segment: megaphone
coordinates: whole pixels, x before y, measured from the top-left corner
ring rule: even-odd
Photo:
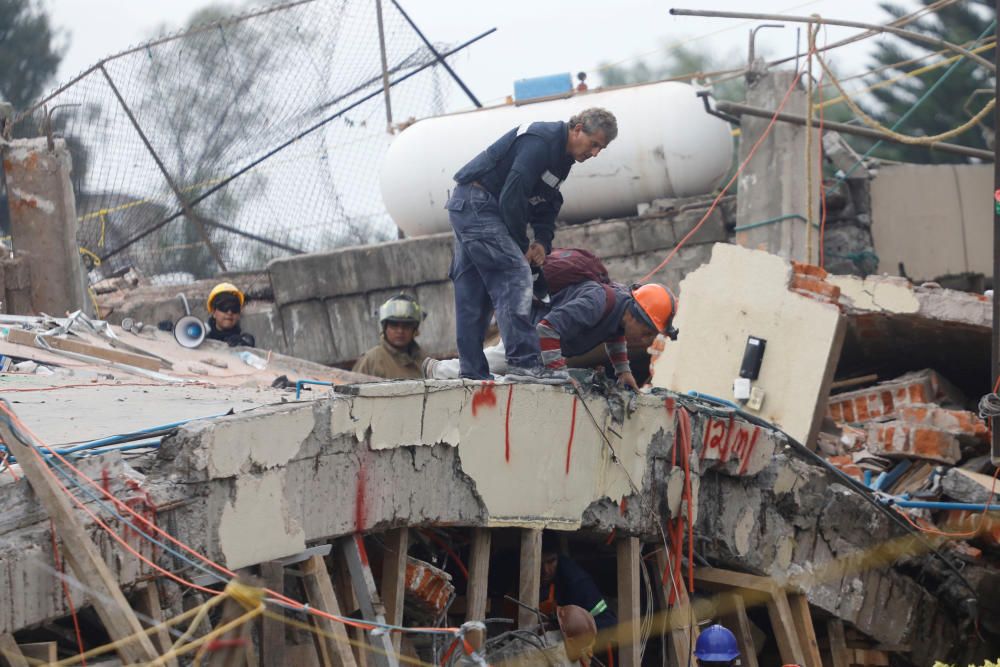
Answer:
[[[196,348],[203,342],[206,336],[206,324],[196,316],[191,315],[189,305],[185,295],[182,293],[177,296],[183,301],[186,315],[178,320],[174,325],[173,332],[175,339],[180,345],[186,348]]]
[[[204,322],[195,316],[188,315],[179,319],[175,324],[173,330],[173,334],[177,342],[182,346],[186,348],[196,348],[203,342],[206,336],[206,327]]]

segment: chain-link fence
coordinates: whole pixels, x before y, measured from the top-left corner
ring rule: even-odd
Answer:
[[[147,275],[180,273],[189,278],[204,278],[222,271],[257,270],[273,257],[393,238],[397,231],[385,211],[378,188],[378,168],[390,141],[382,76],[388,80],[391,113],[395,121],[441,114],[461,91],[393,0],[307,0],[276,6],[189,29],[181,34],[156,40],[105,59],[19,116],[13,126],[17,136],[36,135],[50,112],[54,129],[67,139],[73,157],[80,247],[96,266],[91,275],[96,279],[130,266]],[[384,34],[385,73],[379,35],[379,13]]]

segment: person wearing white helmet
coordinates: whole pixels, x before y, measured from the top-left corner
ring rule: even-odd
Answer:
[[[427,315],[413,297],[405,294],[399,294],[386,301],[379,309],[379,322],[381,330],[380,343],[366,352],[355,364],[352,371],[388,379],[412,379],[423,378],[421,366],[426,356],[415,339],[419,334],[419,326]]]

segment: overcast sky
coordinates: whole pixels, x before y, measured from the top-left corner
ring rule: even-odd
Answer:
[[[737,20],[670,16],[670,7],[698,7],[734,11],[778,12],[800,15],[817,13],[822,16],[881,23],[886,17],[873,0],[759,0],[751,4],[743,0],[679,0],[667,2],[652,0],[507,0],[503,4],[492,0],[400,0],[401,4],[433,42],[458,43],[494,26],[499,31],[453,59],[454,67],[482,101],[500,101],[511,92],[514,79],[561,72],[589,71],[596,82],[598,63],[625,61],[626,65],[643,56],[656,62],[662,45],[680,43],[745,60],[749,23]],[[55,26],[67,36],[69,46],[57,77],[62,82],[106,56],[152,38],[163,25],[176,29],[184,24],[193,12],[209,4],[211,0],[45,0]],[[862,71],[875,38],[838,50],[831,60],[844,76]],[[770,55],[792,55],[796,48],[796,23],[779,30],[762,30],[758,42]],[[830,28],[825,38],[833,41],[858,31]]]

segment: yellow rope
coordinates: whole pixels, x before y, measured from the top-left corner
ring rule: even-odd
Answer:
[[[179,615],[146,629],[141,632],[92,649],[84,653],[73,656],[54,663],[55,667],[68,667],[89,658],[101,655],[137,639],[141,635],[151,636],[163,629],[169,628],[180,623],[189,618],[198,614],[202,607],[213,604],[229,596],[226,592],[212,599]]]
[[[261,615],[265,610],[263,599],[261,598],[256,606],[237,618],[217,628],[203,636],[181,647],[171,650],[149,663],[150,667],[155,667],[163,665],[168,661],[193,650],[225,634],[231,630]]]
[[[883,125],[863,111],[849,96],[828,66],[824,58],[817,53],[817,58],[826,76],[830,77],[831,81],[843,97],[845,102],[855,115],[871,128],[879,131],[898,142],[913,145],[927,145],[949,139],[959,135],[975,126],[992,111],[995,105],[995,98],[968,121],[953,129],[932,136],[915,136],[900,134]]]
[[[956,55],[929,65],[902,74],[893,78],[882,81],[855,91],[849,96],[854,98],[866,93],[893,85],[904,79],[915,77],[951,64],[964,56]],[[844,102],[845,96],[841,96],[822,102],[816,108],[824,108]],[[996,42],[991,42],[972,50],[973,53],[979,53],[994,48]],[[841,83],[848,79],[840,79]],[[831,83],[830,87],[836,85]]]

